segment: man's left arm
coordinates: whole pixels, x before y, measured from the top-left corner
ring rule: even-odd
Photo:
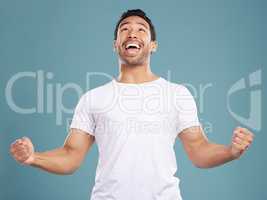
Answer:
[[[189,158],[193,163],[196,166],[200,168],[209,168],[221,165],[232,160],[237,159],[244,153],[251,144],[253,140],[254,135],[248,129],[244,128],[238,127],[233,131],[233,135],[232,139],[231,144],[227,146],[213,143],[209,141],[204,132],[200,126],[195,126],[183,130],[178,136],[180,139]]]

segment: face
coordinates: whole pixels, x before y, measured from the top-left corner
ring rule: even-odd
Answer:
[[[141,65],[149,63],[150,57],[151,52],[156,49],[156,41],[151,41],[151,37],[149,25],[145,20],[140,17],[136,16],[131,16],[126,18],[120,23],[117,34],[117,38],[114,42],[114,47],[119,55],[120,61],[123,64],[136,66],[134,65]]]

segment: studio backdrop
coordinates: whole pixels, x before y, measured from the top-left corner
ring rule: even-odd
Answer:
[[[9,146],[15,139],[26,136],[32,139],[36,151],[46,151],[61,146],[68,134],[68,128],[73,115],[73,111],[81,95],[87,91],[109,81],[118,75],[117,55],[113,50],[113,34],[116,23],[122,13],[128,9],[142,8],[152,20],[157,31],[158,51],[151,56],[151,68],[153,72],[173,82],[186,85],[195,99],[198,109],[198,116],[206,134],[211,141],[223,144],[230,144],[233,130],[236,126],[242,126],[251,130],[255,135],[255,140],[245,156],[235,161],[213,169],[197,169],[188,159],[178,138],[175,145],[176,157],[178,165],[177,175],[180,179],[181,192],[184,200],[253,200],[267,199],[266,182],[267,176],[265,167],[267,163],[266,149],[267,133],[265,116],[266,84],[267,51],[266,38],[267,33],[266,20],[266,1],[259,0],[214,1],[210,0],[198,1],[189,0],[143,1],[98,1],[80,0],[72,1],[48,0],[44,1],[36,0],[0,0],[0,67],[1,71],[0,86],[1,97],[0,136],[0,200],[36,199],[43,200],[51,199],[80,200],[89,199],[94,182],[98,153],[96,143],[92,147],[80,169],[72,175],[64,176],[50,174],[35,168],[20,165],[9,155]]]

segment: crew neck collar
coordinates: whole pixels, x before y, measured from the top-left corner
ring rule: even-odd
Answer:
[[[154,84],[159,82],[162,81],[163,78],[161,77],[156,78],[158,79],[153,80],[140,83],[132,83],[120,82],[115,78],[112,79],[112,82],[118,85],[125,86],[140,86]]]

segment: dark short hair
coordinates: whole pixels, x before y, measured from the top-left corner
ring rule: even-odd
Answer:
[[[139,9],[131,9],[133,10],[128,10],[122,14],[119,20],[116,25],[116,27],[114,33],[114,40],[118,39],[117,38],[117,33],[120,23],[126,18],[132,16],[137,16],[142,18],[148,23],[150,28],[151,40],[154,41],[156,40],[156,34],[154,26],[152,23],[152,21],[150,19],[143,10]]]

